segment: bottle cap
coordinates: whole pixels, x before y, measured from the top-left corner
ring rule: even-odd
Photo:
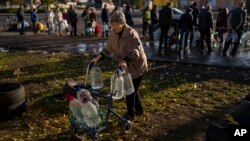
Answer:
[[[92,97],[89,91],[85,89],[83,89],[80,91],[79,98],[82,103],[86,103],[92,100]]]
[[[71,94],[66,94],[65,99],[71,101],[75,99],[75,97]]]

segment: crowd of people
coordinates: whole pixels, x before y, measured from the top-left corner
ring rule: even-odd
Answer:
[[[199,47],[201,51],[206,50],[209,52],[213,51],[214,43],[213,45],[213,40],[219,41],[221,47],[225,41],[222,53],[226,54],[230,45],[233,44],[232,54],[236,54],[238,49],[240,39],[243,33],[246,22],[245,2],[239,2],[239,6],[229,11],[228,8],[219,8],[215,26],[214,25],[213,12],[210,5],[200,6],[194,1],[191,6],[187,6],[184,13],[179,20],[173,19],[173,10],[170,2],[169,2],[159,10],[155,4],[152,8],[146,5],[142,12],[142,37],[147,39],[149,34],[149,40],[159,40],[158,54],[161,55],[163,48],[165,49],[169,48],[172,43],[172,35],[173,33],[176,40],[174,43],[179,45],[180,48],[193,47],[194,45]],[[30,13],[33,30],[35,34],[39,33],[42,29],[39,27],[44,26],[43,30],[47,28],[47,33],[51,34],[62,35],[66,31],[71,36],[77,36],[77,29],[78,17],[75,9],[72,5],[67,9],[63,9],[57,8],[55,12],[49,7],[45,13],[45,21],[40,20],[37,14],[37,10],[35,9]],[[82,35],[91,36],[96,36],[101,35],[104,37],[109,37],[110,27],[109,22],[111,15],[119,9],[116,6],[111,13],[109,10],[105,4],[101,12],[101,23],[98,23],[96,9],[92,7],[86,7],[83,11],[81,15],[83,19],[83,28]],[[131,12],[131,8],[128,4],[123,12],[128,26],[133,27],[134,25],[133,18]],[[20,35],[24,35],[24,25],[23,27],[24,15],[23,9],[21,6],[17,12],[18,23],[21,23]],[[155,39],[155,33],[158,28],[160,31],[159,39]],[[229,33],[227,39],[223,38],[225,33]],[[170,32],[173,27],[174,31]],[[200,37],[198,41],[197,35]],[[237,37],[237,41],[236,39],[231,37]]]
[[[207,50],[209,52],[213,51],[213,47],[215,46],[215,42],[219,42],[220,46],[223,46],[223,42],[225,42],[222,52],[223,54],[227,54],[228,49],[231,44],[233,44],[233,48],[231,54],[236,55],[240,41],[242,35],[245,30],[244,28],[246,24],[246,18],[247,16],[245,8],[245,4],[242,0],[237,7],[233,9],[229,12],[228,8],[219,8],[215,26],[214,25],[213,11],[210,5],[202,6],[199,7],[197,3],[193,2],[191,6],[187,6],[185,12],[181,16],[179,20],[173,19],[173,10],[170,1],[158,11],[155,4],[151,10],[147,7],[143,10],[143,28],[142,33],[144,37],[147,37],[146,33],[148,29],[149,35],[151,40],[154,40],[154,33],[158,27],[160,30],[159,43],[158,54],[162,56],[162,48],[166,49],[170,47],[170,45],[174,43],[179,45],[180,48],[185,48],[189,46],[191,49],[194,45],[199,47],[201,51]],[[226,34],[226,39],[222,37]]]

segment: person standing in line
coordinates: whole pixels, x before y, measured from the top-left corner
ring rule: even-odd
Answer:
[[[213,51],[212,50],[211,45],[211,30],[213,30],[213,18],[211,10],[211,6],[209,5],[207,5],[205,9],[202,10],[199,16],[199,22],[198,26],[200,33],[201,37],[201,41],[200,46],[202,52],[204,49],[204,40],[205,40],[207,45],[208,51],[209,52]]]
[[[33,29],[35,36],[37,34],[38,30],[38,21],[39,21],[37,13],[37,9],[33,9],[33,11],[31,13],[31,21],[33,25]]]
[[[63,9],[63,13],[62,14],[63,20],[67,20],[67,16],[68,18],[67,13],[67,9],[65,9],[67,8]]]
[[[105,37],[105,36],[108,37],[109,36],[108,29],[108,24],[109,16],[108,12],[109,14],[107,7],[107,5],[105,4],[103,9],[102,10],[101,14],[102,24],[102,36]]]
[[[72,28],[72,30],[70,32],[70,36],[77,36],[77,23],[78,21],[77,14],[74,7],[71,5],[70,6],[68,12],[68,18],[67,16],[68,22],[71,26]]]
[[[158,10],[157,5],[154,5],[152,10],[150,11],[151,17],[150,15],[151,19],[151,23],[149,27],[149,30],[150,38],[153,42],[154,38],[154,35],[153,35],[156,30],[157,29],[159,20],[158,19],[159,15],[158,17]]]
[[[200,13],[198,7],[197,3],[195,2],[194,2],[191,7],[192,11],[193,23],[194,29],[197,30],[198,24],[198,18]],[[190,41],[189,46],[192,47],[192,44],[194,36],[194,31],[192,31],[194,30],[190,31]]]
[[[95,36],[97,36],[97,29],[96,31],[97,23],[97,18],[96,9],[92,7],[91,9],[90,7],[90,11],[89,18],[91,23],[92,29],[94,29],[95,32],[94,33]]]
[[[24,14],[23,5],[20,5],[20,8],[18,9],[16,14],[17,16],[18,23],[21,24],[21,28],[19,30],[20,35],[24,35],[25,34],[24,31]]]
[[[46,21],[48,29],[49,34],[53,34],[54,32],[54,12],[53,11],[49,6],[45,14]]]
[[[181,16],[179,24],[181,36],[180,34],[180,39],[179,44],[181,49],[182,45],[183,36],[185,36],[184,44],[184,48],[186,48],[188,44],[188,38],[189,34],[193,31],[193,24],[192,9],[190,8],[188,8],[184,14],[181,15],[183,16]],[[190,47],[191,49],[191,46]]]
[[[234,45],[231,53],[232,55],[236,55],[238,48],[241,37],[244,31],[244,27],[246,20],[246,14],[247,16],[245,9],[244,11],[245,4],[246,3],[242,1],[239,3],[239,7],[233,9],[229,12],[228,17],[228,22],[227,20],[229,30],[231,33],[233,29],[237,34],[238,37],[236,42],[234,42]],[[223,50],[223,54],[225,55],[229,47],[232,42],[232,39],[226,41]]]
[[[150,15],[151,17],[150,13],[149,6],[146,6],[144,10],[143,11],[143,36],[146,37],[147,37],[146,33],[148,29],[150,22],[151,19]]]
[[[220,44],[224,43],[223,42],[223,35],[226,31],[227,33],[227,23],[228,13],[227,8],[221,9],[220,7],[218,10],[219,13],[217,17],[216,24],[216,33],[217,31],[220,39]]]
[[[127,109],[127,113],[125,116],[126,119],[131,120],[136,116],[142,115],[144,112],[138,90],[143,77],[145,72],[146,72],[148,67],[147,62],[147,58],[143,48],[143,46],[138,33],[136,30],[126,24],[125,15],[120,11],[115,11],[111,17],[110,22],[112,27],[112,31],[110,35],[106,45],[101,53],[96,56],[91,62],[96,63],[104,59],[104,58],[113,54],[113,59],[118,65],[122,69],[131,74],[135,92],[130,95],[126,96]]]
[[[159,25],[161,29],[160,41],[159,45],[158,54],[161,55],[162,55],[162,48],[163,42],[164,40],[164,45],[165,49],[167,48],[168,44],[168,37],[167,35],[168,31],[170,28],[173,21],[172,21],[173,16],[173,12],[171,6],[171,2],[168,2],[167,5],[162,8],[159,12]]]
[[[91,22],[89,18],[90,11],[89,13],[89,11],[90,7],[88,5],[83,11],[81,15],[81,17],[82,17],[84,22],[83,23],[83,34],[81,35],[86,35],[87,31],[86,33],[86,28],[91,28]]]
[[[118,11],[118,7],[116,6],[113,10],[110,15],[111,15],[115,12]]]
[[[128,4],[126,7],[126,8],[125,12],[124,12],[126,20],[126,22],[129,26],[133,27],[134,24],[131,13],[131,8]]]
[[[63,16],[61,11],[60,8],[57,8],[55,15],[55,19],[56,27],[57,31],[56,29],[56,35],[58,36],[62,36],[62,33],[64,32],[62,32],[64,28],[66,28],[64,25],[63,20]]]

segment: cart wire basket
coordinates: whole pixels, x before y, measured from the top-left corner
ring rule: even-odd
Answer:
[[[119,120],[122,122],[122,127],[124,132],[126,132],[131,129],[132,125],[131,122],[120,115],[113,109],[113,98],[112,98],[114,94],[110,94],[104,93],[99,90],[93,90],[90,85],[86,85],[86,80],[85,83],[79,84],[81,83],[71,82],[67,82],[64,86],[62,91],[63,95],[72,94],[76,98],[78,88],[79,89],[86,89],[90,91],[92,97],[100,100],[97,101],[100,101],[100,105],[98,111],[98,116],[94,117],[82,116],[81,118],[77,119],[72,115],[72,112],[70,112],[70,116],[69,120],[71,136],[72,139],[81,139],[81,140],[85,138],[84,133],[89,133],[90,134],[93,141],[97,141],[98,139],[99,133],[103,130],[108,128],[108,123],[109,117],[110,115],[114,115]]]

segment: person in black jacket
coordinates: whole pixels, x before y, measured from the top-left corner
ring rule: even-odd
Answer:
[[[125,13],[124,11],[126,22],[130,27],[133,27],[134,24],[131,13],[131,8],[128,4],[126,7]]]
[[[205,40],[207,45],[208,51],[209,52],[213,51],[212,50],[211,45],[211,31],[213,28],[213,18],[211,10],[211,6],[209,5],[207,5],[205,9],[202,9],[200,14],[199,17],[199,22],[198,27],[200,32],[201,38],[201,42],[200,44],[201,50],[202,52],[204,48],[204,44],[203,40]]]
[[[246,12],[244,10],[245,4],[246,3],[242,1],[239,3],[239,7],[236,8],[230,11],[228,17],[228,27],[231,33],[233,29],[237,34],[238,35],[238,39],[234,44],[234,46],[231,53],[233,54],[231,55],[235,55],[237,52],[238,47],[240,39],[244,30],[244,27],[246,19]],[[232,41],[232,39],[229,39],[231,40],[226,41],[224,46],[223,53],[223,54],[227,54],[226,53]]]
[[[168,1],[167,5],[162,8],[159,12],[159,25],[161,29],[160,42],[158,52],[159,55],[161,55],[162,49],[163,40],[164,40],[164,44],[165,48],[168,46],[167,41],[168,40],[167,33],[170,28],[170,27],[172,23],[173,11],[172,13],[171,3],[169,2]]]
[[[152,34],[156,31],[158,24],[159,20],[158,22],[158,14],[157,5],[154,5],[152,10],[150,11],[151,17],[151,23],[149,27],[149,32],[151,41],[152,40],[154,40],[154,35]]]
[[[72,27],[72,32],[71,30],[70,34],[72,37],[74,32],[74,36],[77,36],[77,23],[78,21],[77,14],[73,6],[71,4],[68,11],[68,21],[69,23]]]
[[[21,28],[19,29],[20,35],[24,35],[24,12],[23,7],[21,4],[20,7],[17,12],[17,17],[18,23],[22,24],[21,25]]]
[[[103,29],[102,33],[103,35],[102,34],[103,37],[108,36],[106,37],[110,36],[108,34],[108,16],[109,18],[107,6],[105,3],[103,10],[102,8],[101,16]]]
[[[193,23],[194,28],[197,29],[198,23],[198,18],[200,13],[198,7],[196,6],[198,6],[196,2],[194,2],[191,7],[192,11]],[[190,47],[192,47],[193,37],[194,39],[194,34],[193,30],[191,31],[190,32],[190,45],[189,43]]]
[[[193,18],[191,14],[192,13],[192,9],[190,8],[188,8],[185,13],[181,16],[179,24],[181,34],[179,43],[181,48],[182,46],[182,42],[184,34],[185,34],[184,48],[188,47],[187,46],[189,33],[193,31],[193,23],[192,25]]]

